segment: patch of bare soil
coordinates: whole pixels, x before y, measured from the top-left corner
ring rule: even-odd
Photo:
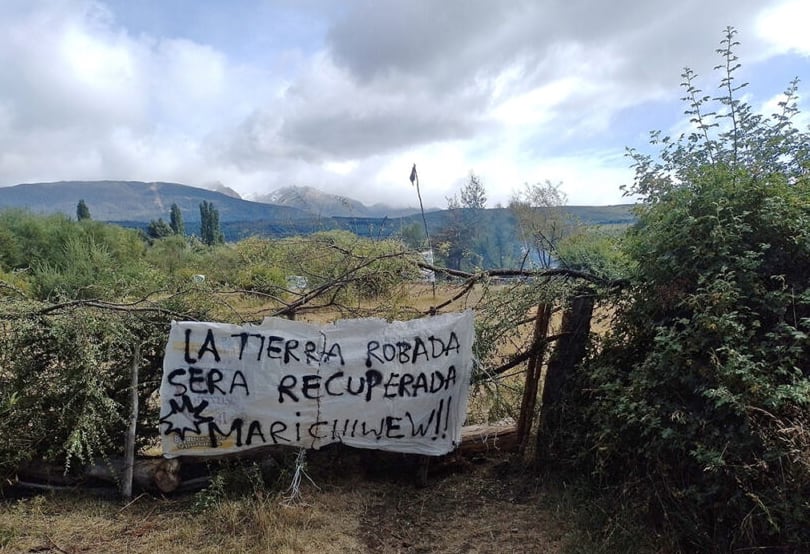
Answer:
[[[362,481],[337,485],[354,489],[362,505],[357,533],[368,552],[399,553],[478,553],[505,552],[528,553],[536,552],[552,553],[561,552],[566,532],[557,515],[549,512],[540,480],[531,472],[511,466],[505,456],[479,457],[473,460],[445,464],[433,462],[426,486],[419,486],[417,462],[412,458],[393,461],[381,455],[375,467],[366,464]]]

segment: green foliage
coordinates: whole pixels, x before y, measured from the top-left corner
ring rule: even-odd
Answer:
[[[145,256],[145,261],[161,278],[161,284],[169,289],[182,288],[188,285],[193,275],[206,272],[207,263],[211,255],[210,249],[197,240],[178,235],[173,235],[153,242],[147,249]]]
[[[225,239],[220,228],[219,217],[219,213],[212,203],[204,200],[200,205],[200,213],[201,217],[200,228],[200,237],[203,243],[210,246],[223,243]]]
[[[310,288],[316,288],[331,283],[338,283],[333,301],[338,304],[352,304],[364,299],[378,298],[391,292],[392,288],[406,280],[419,278],[419,273],[411,253],[403,252],[400,241],[376,241],[360,238],[346,231],[329,231],[302,238],[289,239],[280,242],[281,256],[280,263],[293,275],[306,276]]]
[[[144,263],[145,246],[137,232],[104,223],[87,220],[77,223],[61,215],[39,216],[18,210],[0,212],[0,236],[8,239],[0,242],[0,263],[18,276],[23,275],[38,298],[94,298],[109,299],[140,293],[153,287],[156,277]]]
[[[532,185],[525,184],[524,190],[514,195],[509,206],[517,222],[519,238],[523,244],[523,249],[530,262],[528,266],[551,267],[555,258],[559,258],[557,251],[560,241],[570,232],[571,222],[564,212],[563,207],[567,200],[565,195],[561,190],[561,184],[555,184],[548,181]]]
[[[164,238],[173,234],[172,228],[161,218],[157,220],[151,220],[147,228],[146,234],[149,238],[156,239]]]
[[[468,182],[461,190],[460,195],[460,202],[462,207],[476,210],[485,209],[487,201],[486,192],[481,179],[472,172]]]
[[[525,349],[528,330],[535,321],[533,316],[539,304],[550,304],[563,303],[573,290],[573,284],[562,280],[534,279],[527,281],[516,281],[489,289],[490,283],[485,283],[486,288],[481,293],[482,298],[476,307],[476,326],[475,357],[481,362],[474,372],[473,381],[478,382],[488,379],[487,369],[498,366],[509,361],[512,355]]]
[[[486,193],[480,178],[471,173],[468,183],[463,186],[460,192],[460,199],[456,195],[447,198],[448,221],[445,226],[441,228],[434,238],[433,243],[441,259],[446,267],[458,270],[468,270],[480,268],[484,265],[483,255],[488,237],[487,221],[482,217],[486,206]]]
[[[463,264],[465,257],[470,251],[471,242],[463,212],[456,198],[447,198],[449,219],[445,226],[436,233],[432,240],[440,261],[448,268],[457,270],[466,269],[468,264]]]
[[[133,343],[140,342],[143,359],[140,371],[142,383],[149,384],[159,379],[165,330],[165,323],[134,318],[122,313],[104,313],[90,309],[76,309],[46,317],[33,315],[37,305],[21,303],[5,304],[0,335],[0,432],[5,438],[0,445],[0,473],[14,470],[23,460],[35,458],[64,462],[68,467],[72,462],[89,463],[94,459],[120,453],[124,428]],[[156,435],[156,424],[147,409],[142,414],[140,433],[142,441]],[[140,390],[142,406],[148,406],[147,399],[153,388],[146,386]]]
[[[282,472],[281,468],[273,459],[268,457],[263,464],[252,461],[235,460],[218,462],[217,467],[212,468],[214,474],[208,486],[194,495],[192,507],[192,511],[198,513],[205,513],[215,509],[225,501],[245,497],[262,498],[273,492],[273,488],[280,484],[278,478]]]
[[[80,199],[77,205],[77,220],[79,221],[90,220],[91,218],[90,210],[83,199]]]
[[[185,228],[182,213],[176,203],[172,203],[170,210],[170,227],[173,234],[181,235],[181,236],[185,234]]]
[[[197,239],[174,235],[146,243],[138,232],[90,220],[77,223],[63,216],[37,216],[24,211],[0,211],[0,261],[0,436],[0,484],[28,459],[43,459],[74,466],[121,454],[128,401],[128,385],[134,343],[141,345],[139,439],[142,445],[156,440],[159,407],[152,396],[159,385],[166,336],[170,319],[188,319],[243,322],[256,320],[302,297],[301,291],[287,290],[287,275],[305,275],[311,288],[323,291],[311,301],[336,313],[366,314],[370,310],[362,304],[373,298],[377,315],[399,315],[403,298],[399,286],[420,275],[413,256],[403,251],[401,242],[363,240],[345,231],[280,241],[252,238],[233,244],[206,245]],[[205,274],[204,282],[194,281],[195,274]]]
[[[742,85],[735,84],[734,30],[728,29],[721,49],[723,77],[718,98],[710,98],[696,88],[694,74],[687,69],[683,78],[693,131],[673,140],[654,132],[652,142],[662,148],[656,158],[631,150],[637,177],[629,192],[642,195],[643,203],[627,240],[627,252],[633,264],[633,285],[618,305],[613,331],[581,377],[586,418],[570,427],[588,435],[584,448],[596,474],[654,499],[649,512],[671,529],[688,551],[716,551],[755,546],[799,551],[810,545],[810,433],[810,281],[810,194],[808,134],[794,128],[796,83],[787,90],[779,113],[766,119],[737,97]]]
[[[404,226],[401,230],[399,235],[404,244],[410,248],[420,250],[426,247],[426,239],[423,226],[420,223],[414,222]]]
[[[566,268],[585,272],[606,279],[620,279],[625,277],[630,273],[632,265],[628,256],[624,249],[625,228],[610,228],[602,227],[580,227],[561,239],[557,247],[557,253],[560,265]]]
[[[273,241],[254,237],[241,241],[234,247],[238,260],[238,271],[236,271],[235,284],[240,288],[272,295],[277,294],[286,286],[286,276],[283,270],[279,265],[280,255],[279,249]]]

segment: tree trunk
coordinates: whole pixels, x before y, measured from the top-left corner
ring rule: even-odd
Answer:
[[[203,488],[210,482],[209,475],[193,477],[181,482],[180,471],[181,465],[206,467],[211,461],[257,455],[258,449],[247,453],[207,457],[195,457],[168,459],[157,457],[135,459],[133,469],[133,483],[141,490],[156,491],[162,493]],[[54,490],[86,486],[89,479],[107,482],[112,486],[119,486],[127,463],[124,458],[118,458],[105,462],[100,462],[87,466],[77,473],[66,475],[62,466],[43,462],[30,462],[18,470],[19,485],[31,488]],[[494,454],[513,451],[517,446],[517,426],[513,425],[476,425],[463,427],[461,443],[455,451],[444,458],[440,463],[456,463],[466,456],[475,456],[483,454]],[[419,468],[421,478],[427,480],[428,456]],[[285,447],[269,447],[263,452],[279,454],[289,450]],[[360,451],[372,455],[375,451]],[[193,471],[183,473],[200,474]]]
[[[566,407],[566,396],[570,393],[568,385],[578,364],[583,360],[586,351],[594,305],[594,296],[589,294],[583,294],[573,298],[570,305],[563,315],[560,334],[548,364],[542,397],[540,424],[538,432],[536,457],[538,461],[547,461],[556,446],[555,437],[562,423]]]
[[[150,458],[143,458],[135,461],[133,468],[133,482],[142,490],[156,490],[163,493],[173,492],[180,485],[181,481],[179,474],[181,463],[179,459]],[[87,467],[85,471],[85,476],[111,482],[118,482],[121,478],[125,469],[126,462],[122,460],[110,460],[109,463],[99,462]]]

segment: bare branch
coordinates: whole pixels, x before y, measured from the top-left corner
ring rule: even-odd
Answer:
[[[578,279],[613,288],[622,288],[628,285],[628,281],[623,279],[615,280],[607,279],[585,272],[562,268],[535,270],[511,269],[495,269],[472,273],[435,266],[421,262],[416,262],[420,268],[456,277],[478,281],[488,278],[497,277],[524,277],[528,278],[557,277]]]
[[[533,354],[540,351],[550,343],[558,340],[566,334],[562,334],[550,335],[539,341],[531,348],[524,352],[517,354],[508,362],[496,368],[486,371],[486,378],[477,380],[478,383],[484,381],[494,378],[492,377],[498,376],[528,360]]]

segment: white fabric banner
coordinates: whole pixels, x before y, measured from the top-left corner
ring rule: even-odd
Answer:
[[[161,399],[160,429],[164,457],[220,455],[268,445],[285,445],[315,449],[337,441],[355,447],[440,456],[454,449],[460,442],[472,369],[473,313],[468,311],[402,322],[389,322],[379,319],[345,320],[322,326],[269,317],[259,325],[238,325],[197,322],[173,322],[166,350],[160,395]]]

